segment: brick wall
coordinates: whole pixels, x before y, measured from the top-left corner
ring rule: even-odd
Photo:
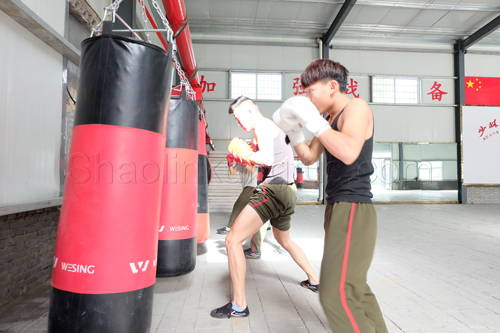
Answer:
[[[50,279],[55,243],[60,212],[56,207],[0,216],[0,306],[19,296],[24,294],[40,284]]]
[[[483,186],[484,187],[478,186],[467,186],[467,203],[500,203],[500,186],[487,186],[489,187]]]

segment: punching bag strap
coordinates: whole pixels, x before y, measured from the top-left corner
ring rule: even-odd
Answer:
[[[110,35],[112,34],[113,26],[113,22],[111,21],[103,21],[102,34]]]

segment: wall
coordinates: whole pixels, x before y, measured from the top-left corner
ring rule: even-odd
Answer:
[[[0,216],[0,306],[18,296],[24,294],[50,278],[58,222],[60,211],[56,208],[42,209],[4,216]]]
[[[465,55],[465,76],[496,77],[500,77],[500,63],[498,55],[468,54]],[[467,186],[467,203],[500,203],[500,186]],[[498,147],[496,151],[500,151],[500,143]]]
[[[365,100],[370,101],[369,91],[370,75],[419,76],[422,81],[422,105],[393,105],[370,103],[375,119],[375,142],[427,142],[450,143],[455,141],[454,128],[453,59],[452,54],[435,53],[339,50],[332,49],[330,53],[330,58],[345,65],[358,84],[358,91]],[[206,90],[203,94],[211,138],[215,139],[216,149],[225,149],[229,141],[216,141],[229,139],[235,136],[250,139],[250,135],[242,131],[234,120],[228,114],[228,107],[232,99],[229,95],[229,70],[275,71],[284,73],[284,85],[283,89],[285,98],[294,96],[294,81],[311,61],[318,57],[318,49],[305,47],[289,47],[204,44],[195,44],[194,49],[199,71],[203,78]],[[442,101],[433,100],[427,94],[435,80],[443,84],[441,90],[449,92]],[[278,108],[282,101],[259,101],[258,105],[265,116],[269,116]],[[215,83],[214,91],[208,91],[209,84]],[[306,139],[312,139],[312,135],[305,130]]]
[[[9,17],[4,12],[0,11],[0,60],[0,162],[0,205],[20,202],[50,199],[59,196],[59,177],[62,93],[62,56]],[[53,24],[55,28],[60,29],[60,20]],[[37,8],[44,7],[37,3]]]

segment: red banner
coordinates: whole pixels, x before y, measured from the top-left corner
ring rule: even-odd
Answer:
[[[465,104],[470,105],[500,105],[500,78],[492,77],[483,77],[465,76]]]

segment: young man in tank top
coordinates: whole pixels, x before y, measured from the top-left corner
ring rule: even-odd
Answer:
[[[367,274],[373,255],[377,230],[377,217],[372,202],[370,177],[373,173],[372,161],[374,124],[372,111],[363,99],[349,99],[346,95],[348,70],[340,64],[327,59],[316,59],[309,65],[301,76],[301,82],[306,91],[306,97],[293,97],[285,102],[273,116],[273,120],[288,136],[300,160],[306,165],[312,165],[324,151],[328,160],[326,170],[328,178],[326,189],[327,201],[324,224],[325,234],[324,256],[322,262],[320,278],[321,286],[319,291],[321,303],[333,332],[354,333],[388,332],[377,301],[366,282]],[[305,127],[316,136],[308,146],[305,142],[301,127]]]
[[[272,120],[263,117],[258,108],[251,99],[241,96],[230,105],[229,113],[233,115],[243,129],[248,132],[255,130],[254,139],[259,150],[255,152],[246,150],[236,151],[234,153],[238,159],[245,159],[251,164],[267,167],[268,171],[264,180],[256,189],[254,194],[237,218],[226,239],[229,269],[233,286],[233,301],[212,311],[211,316],[216,318],[247,317],[249,313],[245,292],[246,263],[242,247],[242,243],[261,228],[266,221],[270,220],[275,238],[281,246],[287,250],[295,261],[304,271],[308,278],[300,284],[316,292],[319,281],[307,258],[301,248],[290,239],[290,223],[297,198],[297,192],[293,177],[294,159],[292,148],[285,141],[285,135]]]

